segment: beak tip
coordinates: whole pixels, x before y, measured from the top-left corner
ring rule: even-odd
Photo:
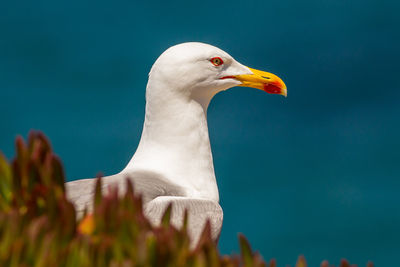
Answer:
[[[282,90],[281,95],[285,97],[286,99],[287,97],[287,90],[286,86],[282,88]]]

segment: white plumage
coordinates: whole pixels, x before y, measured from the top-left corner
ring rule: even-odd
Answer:
[[[106,177],[102,179],[104,191],[109,185],[118,186],[121,192],[125,192],[126,178],[131,179],[134,185],[134,189],[143,196],[146,215],[154,224],[158,224],[165,209],[169,203],[173,202],[172,223],[179,227],[182,221],[184,209],[189,209],[189,233],[192,238],[192,244],[196,243],[207,219],[211,220],[213,238],[217,240],[222,226],[223,211],[218,203],[219,199],[218,189],[215,177],[207,124],[207,108],[213,96],[219,92],[238,85],[254,87],[255,71],[237,62],[227,53],[213,46],[201,43],[185,43],[168,48],[157,60],[150,71],[146,94],[146,114],[141,139],[137,149],[129,164],[118,174]],[[66,183],[67,195],[81,214],[86,206],[90,210],[93,199],[95,179],[84,179]],[[282,90],[281,94],[286,94],[286,87],[280,86]],[[272,84],[264,82],[264,87]]]

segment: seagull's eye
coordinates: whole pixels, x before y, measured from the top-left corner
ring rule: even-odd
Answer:
[[[223,64],[223,60],[219,57],[215,57],[210,60],[213,65],[215,66],[219,66]]]

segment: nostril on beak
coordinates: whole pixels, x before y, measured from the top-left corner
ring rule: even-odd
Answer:
[[[262,76],[262,78],[268,79],[272,79],[270,77]]]

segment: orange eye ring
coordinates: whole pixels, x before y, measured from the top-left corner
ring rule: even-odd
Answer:
[[[210,61],[214,66],[219,66],[223,64],[224,63],[222,59],[219,57],[213,57],[215,58],[211,58]]]

